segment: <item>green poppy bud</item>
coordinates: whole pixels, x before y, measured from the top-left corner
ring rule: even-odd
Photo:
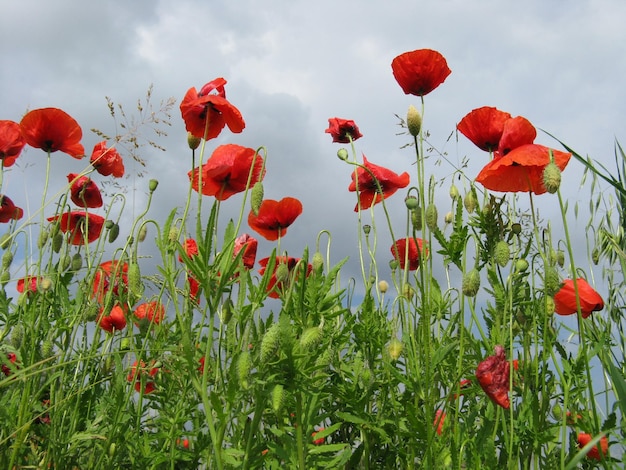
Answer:
[[[248,376],[250,371],[251,365],[250,354],[248,350],[242,351],[237,360],[236,368],[237,372],[237,378],[239,383],[242,388],[247,389],[248,387]]]
[[[544,169],[543,176],[543,182],[544,186],[549,193],[553,194],[557,192],[560,186],[561,180],[561,170],[554,162],[550,162]]]
[[[254,215],[258,215],[259,210],[264,198],[264,188],[262,182],[259,181],[254,184],[251,191],[251,209]]]
[[[2,286],[6,286],[10,279],[10,275],[9,271],[5,270],[0,274],[0,283]]]
[[[272,408],[275,413],[278,413],[281,409],[283,404],[284,398],[284,386],[281,384],[276,384],[273,388],[271,393],[272,401]]]
[[[119,235],[120,229],[118,224],[114,223],[109,230],[108,235],[108,239],[109,243],[113,243],[117,238]]]
[[[462,293],[468,297],[474,297],[478,293],[480,286],[480,274],[478,270],[474,268],[465,274],[462,281]]]
[[[194,135],[189,132],[188,131],[187,138],[188,145],[191,150],[196,150],[199,146],[201,142],[202,139],[194,136]]]
[[[39,284],[39,288],[42,292],[46,292],[49,291],[52,286],[52,281],[49,277],[44,277],[40,279]]]
[[[348,151],[344,148],[340,148],[337,153],[337,155],[340,160],[345,161],[348,159],[349,155]]]
[[[312,264],[312,268],[314,273],[320,274],[322,273],[324,264],[324,259],[321,253],[320,252],[316,252],[313,256],[311,264]]]
[[[411,300],[415,292],[411,285],[409,284],[404,284],[402,289],[403,295],[406,299]]]
[[[54,352],[53,342],[47,339],[42,342],[40,350],[42,358],[45,359],[49,358],[53,356]]]
[[[2,257],[1,265],[3,270],[8,270],[13,260],[14,254],[10,251],[5,251]]]
[[[233,311],[234,307],[233,302],[229,297],[224,303],[220,312],[220,319],[224,324],[228,324],[230,321],[233,315]]]
[[[559,289],[561,284],[557,270],[551,266],[547,266],[544,275],[544,287],[546,295],[554,295]]]
[[[496,245],[494,249],[494,259],[497,264],[502,267],[506,266],[509,260],[510,254],[509,246],[507,242],[501,239]]]
[[[565,263],[565,254],[563,250],[558,250],[556,253],[556,260],[557,264],[561,267],[563,267]]]
[[[282,283],[286,282],[289,278],[289,269],[286,263],[280,263],[276,268],[275,272],[275,276],[276,280],[278,283]]]
[[[380,282],[379,280],[378,287],[379,291],[384,294],[385,293],[387,292],[389,288],[389,284],[387,281],[383,280],[381,280]]]
[[[452,184],[449,190],[449,194],[451,199],[454,200],[461,196],[460,195],[458,188],[457,189],[456,185]]]
[[[303,350],[310,350],[314,348],[321,341],[322,337],[322,330],[318,326],[314,326],[308,328],[304,330],[300,338],[300,345]]]
[[[138,299],[143,295],[143,287],[140,270],[138,263],[134,262],[130,262],[128,268],[127,276],[128,282],[129,293]]]
[[[394,361],[398,360],[398,359],[402,353],[403,349],[403,344],[399,339],[395,338],[393,338],[390,342],[387,347],[387,350],[391,359]]]
[[[389,263],[390,268],[392,271],[398,268],[399,267],[399,263],[396,259],[392,259]]]
[[[363,226],[363,231],[365,235],[369,235],[369,234],[371,231],[371,226],[367,224],[366,224],[364,225]]]
[[[151,193],[155,191],[157,188],[159,183],[158,180],[154,179],[150,179],[149,182],[149,190]]]
[[[83,263],[82,257],[80,253],[76,253],[72,256],[71,263],[71,267],[72,271],[77,271],[81,269],[82,267],[82,261]]]
[[[469,214],[473,213],[476,208],[478,204],[478,200],[474,191],[470,190],[465,196],[464,201],[464,206]]]
[[[40,231],[37,243],[38,248],[41,249],[44,247],[47,242],[49,238],[49,232],[45,228]]]
[[[432,231],[437,230],[437,226],[438,212],[436,206],[431,202],[426,209],[425,214],[425,218],[426,226]]]
[[[546,314],[550,315],[554,313],[555,311],[555,304],[554,300],[552,296],[546,296],[545,299],[545,304]]]
[[[52,248],[55,253],[59,253],[62,247],[64,239],[63,234],[59,231],[52,239]]]
[[[417,231],[422,230],[423,226],[422,221],[422,217],[421,208],[418,206],[417,208],[411,211],[411,221],[413,229]]]
[[[408,109],[406,121],[408,130],[410,134],[415,137],[419,135],[421,128],[422,122],[422,118],[418,110],[411,104]]]
[[[15,349],[19,349],[21,347],[24,336],[24,330],[23,326],[18,324],[12,329],[10,339],[11,344]]]
[[[419,208],[419,203],[418,199],[414,196],[407,196],[405,199],[405,204],[408,210],[414,210]]]
[[[147,226],[148,225],[144,224],[140,227],[137,238],[140,243],[144,241],[145,241],[147,234]]]
[[[444,219],[445,224],[449,224],[453,222],[454,218],[454,214],[450,211],[445,214]]]
[[[270,327],[265,333],[261,342],[260,353],[260,358],[263,363],[275,352],[279,345],[280,339],[280,328],[279,323],[273,323]]]
[[[529,265],[528,261],[525,259],[518,259],[516,262],[515,267],[517,272],[524,272],[528,269]]]
[[[7,249],[10,245],[11,241],[11,234],[7,232],[3,234],[0,238],[0,246],[3,250]]]
[[[521,233],[522,229],[521,224],[517,223],[513,223],[511,226],[511,232],[515,234],[515,235],[519,235]]]

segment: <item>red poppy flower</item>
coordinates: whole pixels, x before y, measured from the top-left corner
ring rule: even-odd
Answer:
[[[24,293],[25,291],[35,293],[38,291],[39,282],[44,278],[39,276],[27,276],[22,278],[17,281],[16,290],[20,293]]]
[[[302,212],[303,208],[301,203],[298,199],[290,197],[285,197],[279,201],[267,199],[262,202],[257,216],[251,211],[248,218],[248,223],[250,227],[269,241],[277,240],[280,236],[284,236],[287,232],[287,228],[291,225]]]
[[[495,355],[490,356],[479,364],[475,373],[480,385],[491,400],[498,405],[506,409],[510,408],[510,402],[508,394],[510,387],[510,363],[506,359],[505,351],[503,347],[499,345],[495,347]]]
[[[8,352],[7,354],[6,352],[6,361],[0,367],[2,371],[3,374],[8,377],[12,374],[12,368],[18,368],[17,363],[16,365],[17,358],[16,354],[12,352]]]
[[[102,216],[91,214],[85,211],[72,211],[48,218],[48,222],[54,222],[60,219],[59,223],[59,227],[62,232],[71,234],[70,243],[74,245],[82,245],[86,239],[89,244],[98,239],[101,233],[105,220]]]
[[[356,140],[362,136],[357,126],[353,120],[347,120],[335,117],[336,118],[329,118],[329,126],[324,132],[332,135],[333,142],[346,144]]]
[[[435,426],[437,435],[441,435],[443,431],[444,423],[446,417],[446,413],[442,410],[441,411],[440,409],[436,411],[433,425]]]
[[[598,311],[604,309],[604,303],[602,298],[595,289],[590,286],[584,278],[577,278],[576,282],[582,317],[585,318],[589,317],[593,311]],[[562,315],[569,315],[577,313],[576,290],[572,279],[566,279],[559,291],[555,294],[553,298],[555,306],[555,313]]]
[[[394,58],[391,65],[394,77],[405,93],[419,96],[423,96],[429,93],[442,84],[451,72],[444,57],[439,52],[428,49],[422,49],[404,53]]]
[[[582,432],[578,434],[577,441],[578,439],[578,446],[582,449],[586,445],[592,440],[592,435]],[[600,450],[599,450],[597,445],[595,445],[586,453],[587,457],[593,459],[597,460],[601,460]],[[606,436],[602,436],[599,441],[602,454],[606,459],[608,455],[608,440]]]
[[[523,145],[532,144],[537,134],[535,127],[525,118],[521,116],[518,116],[505,121],[503,130],[496,156],[503,156],[507,154],[512,150]]]
[[[254,266],[257,250],[258,245],[258,241],[254,238],[247,234],[243,234],[237,238],[234,243],[234,247],[233,256],[236,257],[243,249],[242,259],[244,266],[248,269],[252,269]]]
[[[291,273],[296,267],[300,261],[300,259],[286,256],[276,257],[276,260],[274,270],[267,286],[268,297],[279,299],[281,293],[285,290],[288,284]],[[287,280],[278,281],[276,273],[281,264],[286,265],[288,269],[287,272]],[[259,260],[259,264],[263,267],[259,271],[262,276],[265,272],[269,261],[269,257]],[[312,265],[308,263],[307,268],[306,277],[312,272]]]
[[[159,371],[159,367],[148,367],[144,361],[135,361],[131,367],[130,371],[127,377],[128,382],[134,382],[134,387],[137,392],[142,392],[142,378],[145,383],[143,390],[144,395],[153,392],[156,388],[155,383],[150,379],[155,377]],[[154,365],[153,361],[152,365]]]
[[[156,301],[149,302],[143,303],[137,306],[134,311],[134,315],[138,321],[134,323],[139,326],[141,322],[145,322],[149,323],[153,322],[157,324],[161,322],[165,315],[165,308],[160,302]]]
[[[315,445],[322,445],[325,443],[326,439],[324,438],[319,438],[315,439],[316,435],[321,432],[325,430],[325,429],[323,426],[316,431],[312,433],[313,443]]]
[[[126,317],[124,311],[121,306],[115,305],[105,316],[104,309],[101,309],[96,321],[99,326],[106,331],[110,333],[117,331],[123,330],[126,326]]]
[[[233,195],[244,191],[247,187],[251,187],[263,178],[264,173],[262,157],[256,153],[254,149],[248,148],[233,144],[228,144],[217,147],[211,156],[202,167],[202,194],[215,197],[222,202]],[[194,191],[199,191],[200,175],[200,169],[196,168],[188,173]],[[252,173],[250,178],[251,169]]]
[[[104,176],[112,175],[114,177],[118,178],[124,175],[125,170],[122,157],[114,147],[108,148],[106,146],[106,141],[102,141],[94,146],[90,159],[90,163],[98,173]]]
[[[16,206],[11,199],[7,196],[0,195],[0,223],[6,223],[12,220],[20,220],[23,216],[23,209]]]
[[[89,208],[97,208],[102,206],[103,202],[100,191],[95,182],[85,176],[80,176],[73,173],[67,174],[68,182],[71,184],[70,189],[70,194],[72,202],[80,207]]]
[[[397,190],[406,187],[409,183],[410,179],[409,174],[405,172],[399,175],[390,170],[380,166],[370,163],[363,154],[364,164],[365,168],[360,167],[353,172],[352,177],[352,182],[349,186],[349,191],[359,191],[359,203],[355,206],[354,211],[356,212],[360,209],[367,209],[383,200],[383,196],[387,198],[394,194]],[[379,184],[383,194],[380,193],[376,180]]]
[[[98,267],[94,276],[93,287],[93,296],[101,303],[103,302],[106,294],[111,288],[113,294],[118,296],[127,290],[128,282],[128,263],[122,263],[118,260],[104,262]]]
[[[397,240],[395,244],[391,246],[391,252],[394,258],[399,262],[401,269],[405,269],[405,262],[408,258],[409,267],[407,268],[411,271],[418,269],[420,265],[421,258],[423,253],[426,258],[428,255],[428,249],[423,247],[423,240],[419,238],[406,238]]]
[[[527,144],[513,149],[503,157],[495,158],[482,169],[476,180],[489,190],[505,192],[532,192],[538,195],[546,192],[543,180],[543,171],[550,161],[551,152],[555,163],[562,171],[566,167],[571,157],[570,153],[558,151],[536,144]]]
[[[26,143],[21,133],[21,129],[19,124],[13,121],[7,120],[0,120],[0,160],[2,160],[4,167],[9,167],[13,165]]]
[[[218,78],[205,85],[198,93],[194,86],[188,90],[180,105],[181,112],[187,131],[197,138],[203,138],[207,140],[217,137],[226,124],[233,133],[240,133],[245,128],[245,123],[239,110],[226,99],[224,86],[228,82],[222,78]]]
[[[47,152],[61,151],[68,154],[73,157],[79,159],[85,156],[84,146],[80,143],[82,136],[82,130],[76,121],[69,115],[60,109],[54,108],[43,108],[28,112],[22,119],[20,123],[21,132],[27,144],[35,148],[41,149]]]
[[[504,124],[512,117],[509,113],[501,111],[494,107],[489,107],[485,106],[473,110],[462,119],[457,126],[457,129],[479,148],[484,151],[490,152],[498,149],[501,137],[504,131]]]

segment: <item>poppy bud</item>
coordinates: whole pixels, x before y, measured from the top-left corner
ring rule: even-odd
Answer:
[[[284,398],[284,386],[281,384],[276,384],[273,388],[271,393],[272,397],[272,408],[275,413],[278,413],[281,409],[283,404]]]
[[[250,370],[250,355],[249,351],[245,350],[239,355],[237,362],[237,376],[240,386],[245,389],[248,387],[248,377]]]
[[[141,297],[143,293],[143,285],[142,285],[140,269],[138,263],[134,262],[129,263],[127,275],[128,279],[128,288],[130,293],[137,298]]]
[[[464,205],[468,213],[473,213],[477,206],[478,202],[475,192],[471,189],[466,195],[464,199]]]
[[[51,358],[54,353],[53,345],[52,341],[51,341],[47,339],[42,342],[40,350],[41,355],[43,359]]]
[[[436,206],[432,203],[427,206],[425,213],[425,218],[426,226],[432,231],[437,230],[437,224],[438,212]]]
[[[517,235],[518,235],[521,233],[522,229],[521,224],[517,223],[513,223],[511,226],[511,232]]]
[[[228,324],[231,319],[233,314],[233,310],[234,306],[232,301],[229,297],[225,302],[220,312],[220,319],[224,324]]]
[[[263,184],[259,181],[254,184],[251,191],[251,209],[254,215],[258,216],[259,210],[263,201],[264,195],[264,189]]]
[[[155,191],[157,188],[159,183],[158,180],[154,179],[150,179],[149,182],[149,190],[151,193]]]
[[[444,219],[445,224],[449,224],[453,222],[454,218],[454,214],[450,211],[445,214]]]
[[[289,277],[289,268],[286,263],[281,263],[276,267],[275,274],[276,282],[279,283],[283,283],[287,281]]]
[[[108,239],[109,243],[112,243],[118,238],[120,229],[118,224],[114,223],[113,224],[110,228],[108,234]]]
[[[63,244],[63,234],[60,232],[53,237],[52,242],[52,248],[55,253],[59,253]]]
[[[4,270],[0,276],[0,283],[3,287],[4,286],[8,283],[10,279],[10,275],[9,271],[5,270]]]
[[[556,253],[556,260],[557,264],[561,267],[563,267],[565,263],[565,255],[563,250],[558,250]]]
[[[131,349],[132,345],[132,341],[130,338],[126,337],[124,337],[120,342],[120,350],[124,351],[129,350]]]
[[[555,311],[555,303],[553,297],[549,296],[545,296],[545,306],[546,314],[550,315],[554,313]]]
[[[169,232],[168,235],[168,240],[173,243],[177,241],[179,236],[179,231],[177,227],[172,227]]]
[[[11,345],[16,349],[18,349],[21,347],[24,336],[24,330],[23,326],[19,325],[16,325],[12,330],[10,338]]]
[[[560,421],[562,418],[563,414],[561,405],[557,403],[555,403],[555,404],[552,408],[552,414],[557,421]]]
[[[419,207],[414,210],[411,211],[411,221],[413,229],[417,231],[422,230],[423,225],[422,222],[422,217],[421,210]]]
[[[553,194],[557,192],[560,186],[561,180],[561,171],[558,166],[554,162],[550,162],[544,169],[543,176],[543,182],[544,186],[549,193]]]
[[[528,269],[529,265],[529,264],[527,260],[522,258],[517,260],[515,266],[517,272],[524,272]]]
[[[496,245],[494,249],[494,259],[498,265],[502,267],[506,266],[509,260],[510,253],[509,246],[507,242],[501,239]]]
[[[280,337],[280,328],[278,323],[273,323],[270,327],[265,333],[261,342],[260,352],[260,356],[261,362],[264,362],[275,352],[279,345]]]
[[[462,290],[463,294],[469,297],[474,297],[478,293],[480,286],[480,274],[478,270],[474,268],[465,274],[462,281]]]
[[[71,267],[72,271],[77,271],[81,269],[82,267],[82,256],[79,254],[81,253],[77,253],[72,256],[71,263]]]
[[[415,137],[419,135],[421,128],[422,122],[422,118],[418,110],[411,104],[408,109],[406,121],[408,130],[411,135]]]
[[[414,196],[407,196],[405,199],[405,204],[408,210],[415,210],[419,208],[419,204],[418,199]]]
[[[59,263],[60,270],[63,271],[67,270],[71,265],[72,259],[72,257],[67,254],[60,258]]]
[[[140,227],[137,238],[140,243],[144,241],[147,235],[147,224],[146,226],[145,224]]]
[[[49,233],[46,229],[42,229],[39,234],[37,245],[39,249],[42,249],[45,245],[46,244],[48,239],[49,239]]]
[[[449,190],[449,195],[452,200],[456,200],[460,195],[458,188],[457,189],[456,185],[452,184]]]
[[[5,251],[2,257],[1,265],[3,270],[8,270],[13,260],[13,253],[10,251]]]
[[[403,295],[406,299],[411,300],[414,294],[414,290],[410,284],[404,284],[403,289],[402,288]]]
[[[344,148],[340,148],[337,153],[337,155],[340,160],[345,161],[347,160],[349,156],[348,151]]]
[[[310,350],[319,343],[322,338],[322,331],[319,326],[315,326],[305,329],[300,339],[300,344],[303,350]]]
[[[385,293],[388,291],[389,285],[387,281],[383,280],[380,280],[378,284],[379,291],[384,294]]]
[[[391,259],[389,263],[390,268],[392,271],[398,268],[399,267],[399,263],[398,260],[394,259]]]
[[[49,291],[52,286],[52,282],[50,278],[46,277],[44,277],[40,279],[39,283],[39,287],[42,292],[46,292]]]
[[[560,281],[558,273],[554,267],[548,266],[544,274],[544,287],[546,295],[553,295],[559,290],[560,286]]]
[[[0,238],[0,247],[4,250],[10,246],[11,240],[11,234],[9,233],[4,233]]]
[[[190,132],[188,132],[187,139],[188,145],[191,150],[196,150],[199,146],[201,142],[201,138],[196,137]]]
[[[367,224],[366,224],[364,225],[363,226],[363,231],[365,235],[369,235],[369,234],[371,231],[371,226]]]
[[[312,264],[312,268],[315,273],[321,275],[323,270],[324,263],[324,259],[321,253],[320,252],[316,252],[313,256],[311,266]]]
[[[398,359],[402,353],[403,349],[403,344],[399,339],[395,338],[393,338],[390,342],[387,347],[387,350],[391,359],[394,361],[398,360]]]

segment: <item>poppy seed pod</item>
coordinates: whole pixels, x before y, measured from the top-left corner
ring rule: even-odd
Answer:
[[[421,128],[422,122],[422,118],[418,110],[411,104],[408,109],[406,121],[408,130],[411,135],[415,137],[419,135]]]
[[[543,174],[543,182],[544,186],[549,193],[553,194],[557,192],[560,186],[561,180],[561,171],[559,167],[554,162],[550,162],[545,168]]]
[[[369,235],[369,234],[371,231],[371,226],[367,224],[366,224],[364,225],[363,226],[363,231],[365,235]]]
[[[468,297],[474,297],[478,293],[480,286],[480,274],[478,270],[474,268],[465,274],[462,281],[462,293]]]

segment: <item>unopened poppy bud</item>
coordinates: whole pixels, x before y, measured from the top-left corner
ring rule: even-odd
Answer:
[[[518,259],[515,264],[516,271],[520,272],[524,272],[528,269],[529,265],[528,261],[525,259]]]
[[[561,405],[557,403],[555,403],[555,404],[552,408],[552,414],[557,421],[560,421],[562,418],[563,414]]]
[[[438,213],[437,208],[434,203],[430,203],[426,209],[425,214],[425,218],[426,226],[432,231],[437,230],[437,225]]]
[[[46,292],[49,291],[52,286],[52,282],[50,278],[46,277],[44,277],[40,279],[39,283],[39,287],[42,292]]]
[[[421,115],[414,105],[410,105],[408,109],[406,122],[409,133],[416,138],[419,134],[421,129],[422,119]]]
[[[387,350],[391,359],[394,361],[398,360],[398,359],[402,353],[403,349],[403,344],[399,339],[395,338],[393,338],[390,342],[387,347]]]
[[[37,243],[38,248],[41,249],[44,247],[47,242],[49,238],[49,234],[48,230],[44,229],[42,229],[39,234],[38,240]]]
[[[417,231],[422,230],[423,225],[422,222],[422,215],[421,210],[419,207],[414,210],[411,211],[411,221],[413,229]]]
[[[369,235],[369,234],[371,230],[371,226],[367,224],[366,224],[364,225],[363,226],[363,231],[365,235]]]
[[[284,399],[284,386],[281,384],[276,384],[273,388],[271,393],[272,397],[272,408],[275,413],[278,413],[282,408],[283,403]]]
[[[310,350],[316,346],[321,341],[322,337],[322,331],[319,326],[314,326],[308,328],[304,330],[300,338],[300,344],[303,350]]]
[[[456,185],[452,184],[449,190],[449,195],[452,200],[456,200],[460,195],[458,188],[457,189]]]
[[[116,240],[119,235],[119,231],[120,231],[119,225],[114,223],[112,227],[109,230],[108,235],[108,239],[109,243],[113,243]]]
[[[544,288],[547,295],[554,295],[559,289],[561,284],[557,270],[553,267],[547,266],[544,275]]]
[[[77,253],[72,256],[71,263],[71,267],[72,271],[77,271],[81,269],[82,267],[82,257],[80,253]]]
[[[453,222],[454,218],[454,216],[452,212],[450,211],[445,214],[444,219],[445,224],[449,224]]]
[[[324,259],[321,253],[320,252],[316,252],[313,256],[311,264],[312,264],[313,271],[318,274],[321,274],[323,269],[324,263]]]
[[[124,337],[120,342],[120,350],[124,351],[129,350],[131,349],[132,345],[132,341],[130,338],[126,337]]]
[[[229,297],[229,299],[227,299],[222,307],[220,314],[220,319],[224,324],[228,324],[232,318],[234,306],[232,301]]]
[[[411,300],[415,292],[411,285],[409,284],[404,284],[403,289],[402,288],[403,295],[406,299]]]
[[[282,283],[287,281],[289,277],[289,269],[286,263],[281,263],[276,267],[275,276],[276,280],[278,283]]]
[[[565,263],[565,254],[563,250],[558,250],[556,253],[556,260],[557,264],[561,267],[563,267]]]
[[[42,342],[40,350],[41,355],[43,359],[51,358],[54,353],[54,349],[52,340],[47,339]]]
[[[260,356],[261,362],[265,362],[277,349],[280,341],[280,330],[279,323],[273,323],[270,327],[265,333],[261,342],[260,352]]]
[[[246,350],[242,351],[237,360],[237,378],[240,386],[245,389],[248,388],[248,376],[251,368],[250,355],[249,351]]]
[[[462,293],[468,297],[474,297],[478,293],[480,286],[480,274],[478,270],[474,268],[465,274],[462,281]]]
[[[496,245],[494,249],[494,259],[496,263],[502,267],[506,266],[509,260],[510,254],[509,246],[507,242],[501,239]]]
[[[0,274],[0,283],[2,286],[6,286],[10,279],[10,275],[9,271],[5,270]]]
[[[144,241],[145,241],[147,234],[147,224],[146,226],[145,224],[140,227],[137,238],[140,243]]]
[[[555,311],[555,304],[554,300],[552,296],[546,296],[545,299],[545,304],[546,314],[550,315],[554,313]]]
[[[55,253],[59,253],[63,244],[63,240],[64,240],[63,234],[59,231],[52,239],[52,248]]]
[[[475,192],[472,190],[465,195],[464,202],[464,206],[469,214],[473,213],[477,206],[478,202]]]
[[[398,268],[399,267],[399,263],[396,259],[392,259],[389,263],[390,268],[392,271]]]
[[[383,280],[380,280],[378,284],[379,291],[384,294],[385,293],[388,291],[389,287],[389,285],[387,281]]]
[[[561,171],[558,166],[554,162],[550,162],[544,169],[543,176],[543,183],[546,189],[549,193],[553,194],[557,192],[560,186],[561,180]]]
[[[1,265],[3,270],[7,270],[10,266],[13,260],[13,253],[10,251],[5,251],[2,257]]]
[[[10,245],[11,239],[11,234],[9,233],[4,233],[0,238],[0,246],[3,250],[7,249]]]
[[[177,241],[179,236],[179,231],[177,227],[171,227],[168,234],[168,240],[173,243]]]
[[[419,208],[419,204],[418,199],[414,196],[407,196],[405,199],[405,204],[408,210],[415,210]]]
[[[264,198],[264,188],[262,182],[259,181],[254,184],[251,191],[251,209],[254,215],[258,215],[259,210]]]
[[[347,160],[349,156],[348,152],[345,148],[341,148],[337,151],[337,155],[340,160],[345,161]]]
[[[110,230],[115,224],[115,222],[109,219],[108,218],[105,222],[104,227],[108,230]]]
[[[190,132],[188,132],[187,139],[188,145],[191,150],[196,150],[199,146],[201,142],[201,138],[196,137]]]
[[[600,253],[598,249],[596,248],[595,247],[592,251],[591,256],[592,261],[594,265],[598,265],[600,257]]]
[[[154,179],[150,179],[149,182],[149,190],[151,193],[155,191],[157,189],[159,182],[158,180]]]
[[[10,338],[11,345],[16,349],[18,349],[21,347],[24,336],[24,330],[23,326],[19,325],[16,325],[12,330]]]
[[[60,270],[63,271],[67,270],[71,265],[72,261],[72,257],[67,254],[63,256],[62,256],[59,261]]]
[[[521,224],[517,223],[513,223],[511,226],[511,232],[517,235],[518,235],[521,233],[522,229]]]
[[[134,262],[129,263],[127,275],[128,279],[128,287],[131,294],[137,298],[141,297],[143,293],[143,285],[142,285],[140,269],[138,263]]]

